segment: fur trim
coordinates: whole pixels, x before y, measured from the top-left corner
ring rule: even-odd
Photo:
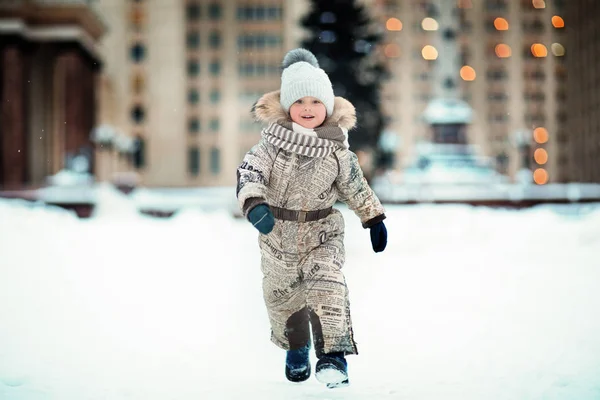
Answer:
[[[263,95],[253,106],[251,112],[255,120],[269,124],[272,123],[280,123],[291,120],[289,116],[280,104],[280,91],[278,90]],[[356,126],[356,115],[354,106],[347,100],[341,97],[337,96],[334,101],[334,109],[332,115],[325,119],[324,125],[338,125],[343,128],[350,130]]]

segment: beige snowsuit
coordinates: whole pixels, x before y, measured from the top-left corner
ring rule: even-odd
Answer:
[[[341,269],[345,261],[344,238],[344,221],[340,211],[333,209],[329,215],[318,220],[302,222],[277,219],[272,232],[267,235],[260,234],[259,241],[263,279],[263,293],[271,325],[271,340],[282,349],[293,349],[305,346],[310,338],[309,320],[312,326],[314,347],[317,355],[332,352],[357,353],[352,330],[347,286]],[[265,203],[272,207],[306,211],[326,209],[334,205],[338,199],[346,203],[360,219],[365,229],[385,218],[384,209],[364,178],[355,154],[341,146],[325,157],[310,157],[286,150],[267,141],[264,135],[259,143],[248,152],[238,170],[238,200],[244,215],[255,205]],[[267,123],[281,123],[290,119],[279,103],[279,91],[265,94],[256,104],[253,111],[257,120]],[[324,122],[350,130],[356,122],[354,107],[345,99],[336,96],[333,114]]]

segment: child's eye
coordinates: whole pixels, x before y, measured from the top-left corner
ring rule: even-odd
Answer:
[[[294,103],[301,104],[302,104],[302,100],[298,100]]]
[[[318,100],[314,100],[313,103],[315,104],[317,104],[322,103]]]

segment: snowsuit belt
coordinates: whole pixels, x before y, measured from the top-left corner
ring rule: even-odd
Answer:
[[[332,207],[324,209],[308,211],[300,211],[270,206],[270,210],[271,209],[275,218],[288,221],[307,222],[312,221],[316,221],[323,218],[327,217],[332,211]]]

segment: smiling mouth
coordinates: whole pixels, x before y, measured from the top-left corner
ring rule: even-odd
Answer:
[[[302,116],[303,119],[312,119],[315,117],[313,116]]]

